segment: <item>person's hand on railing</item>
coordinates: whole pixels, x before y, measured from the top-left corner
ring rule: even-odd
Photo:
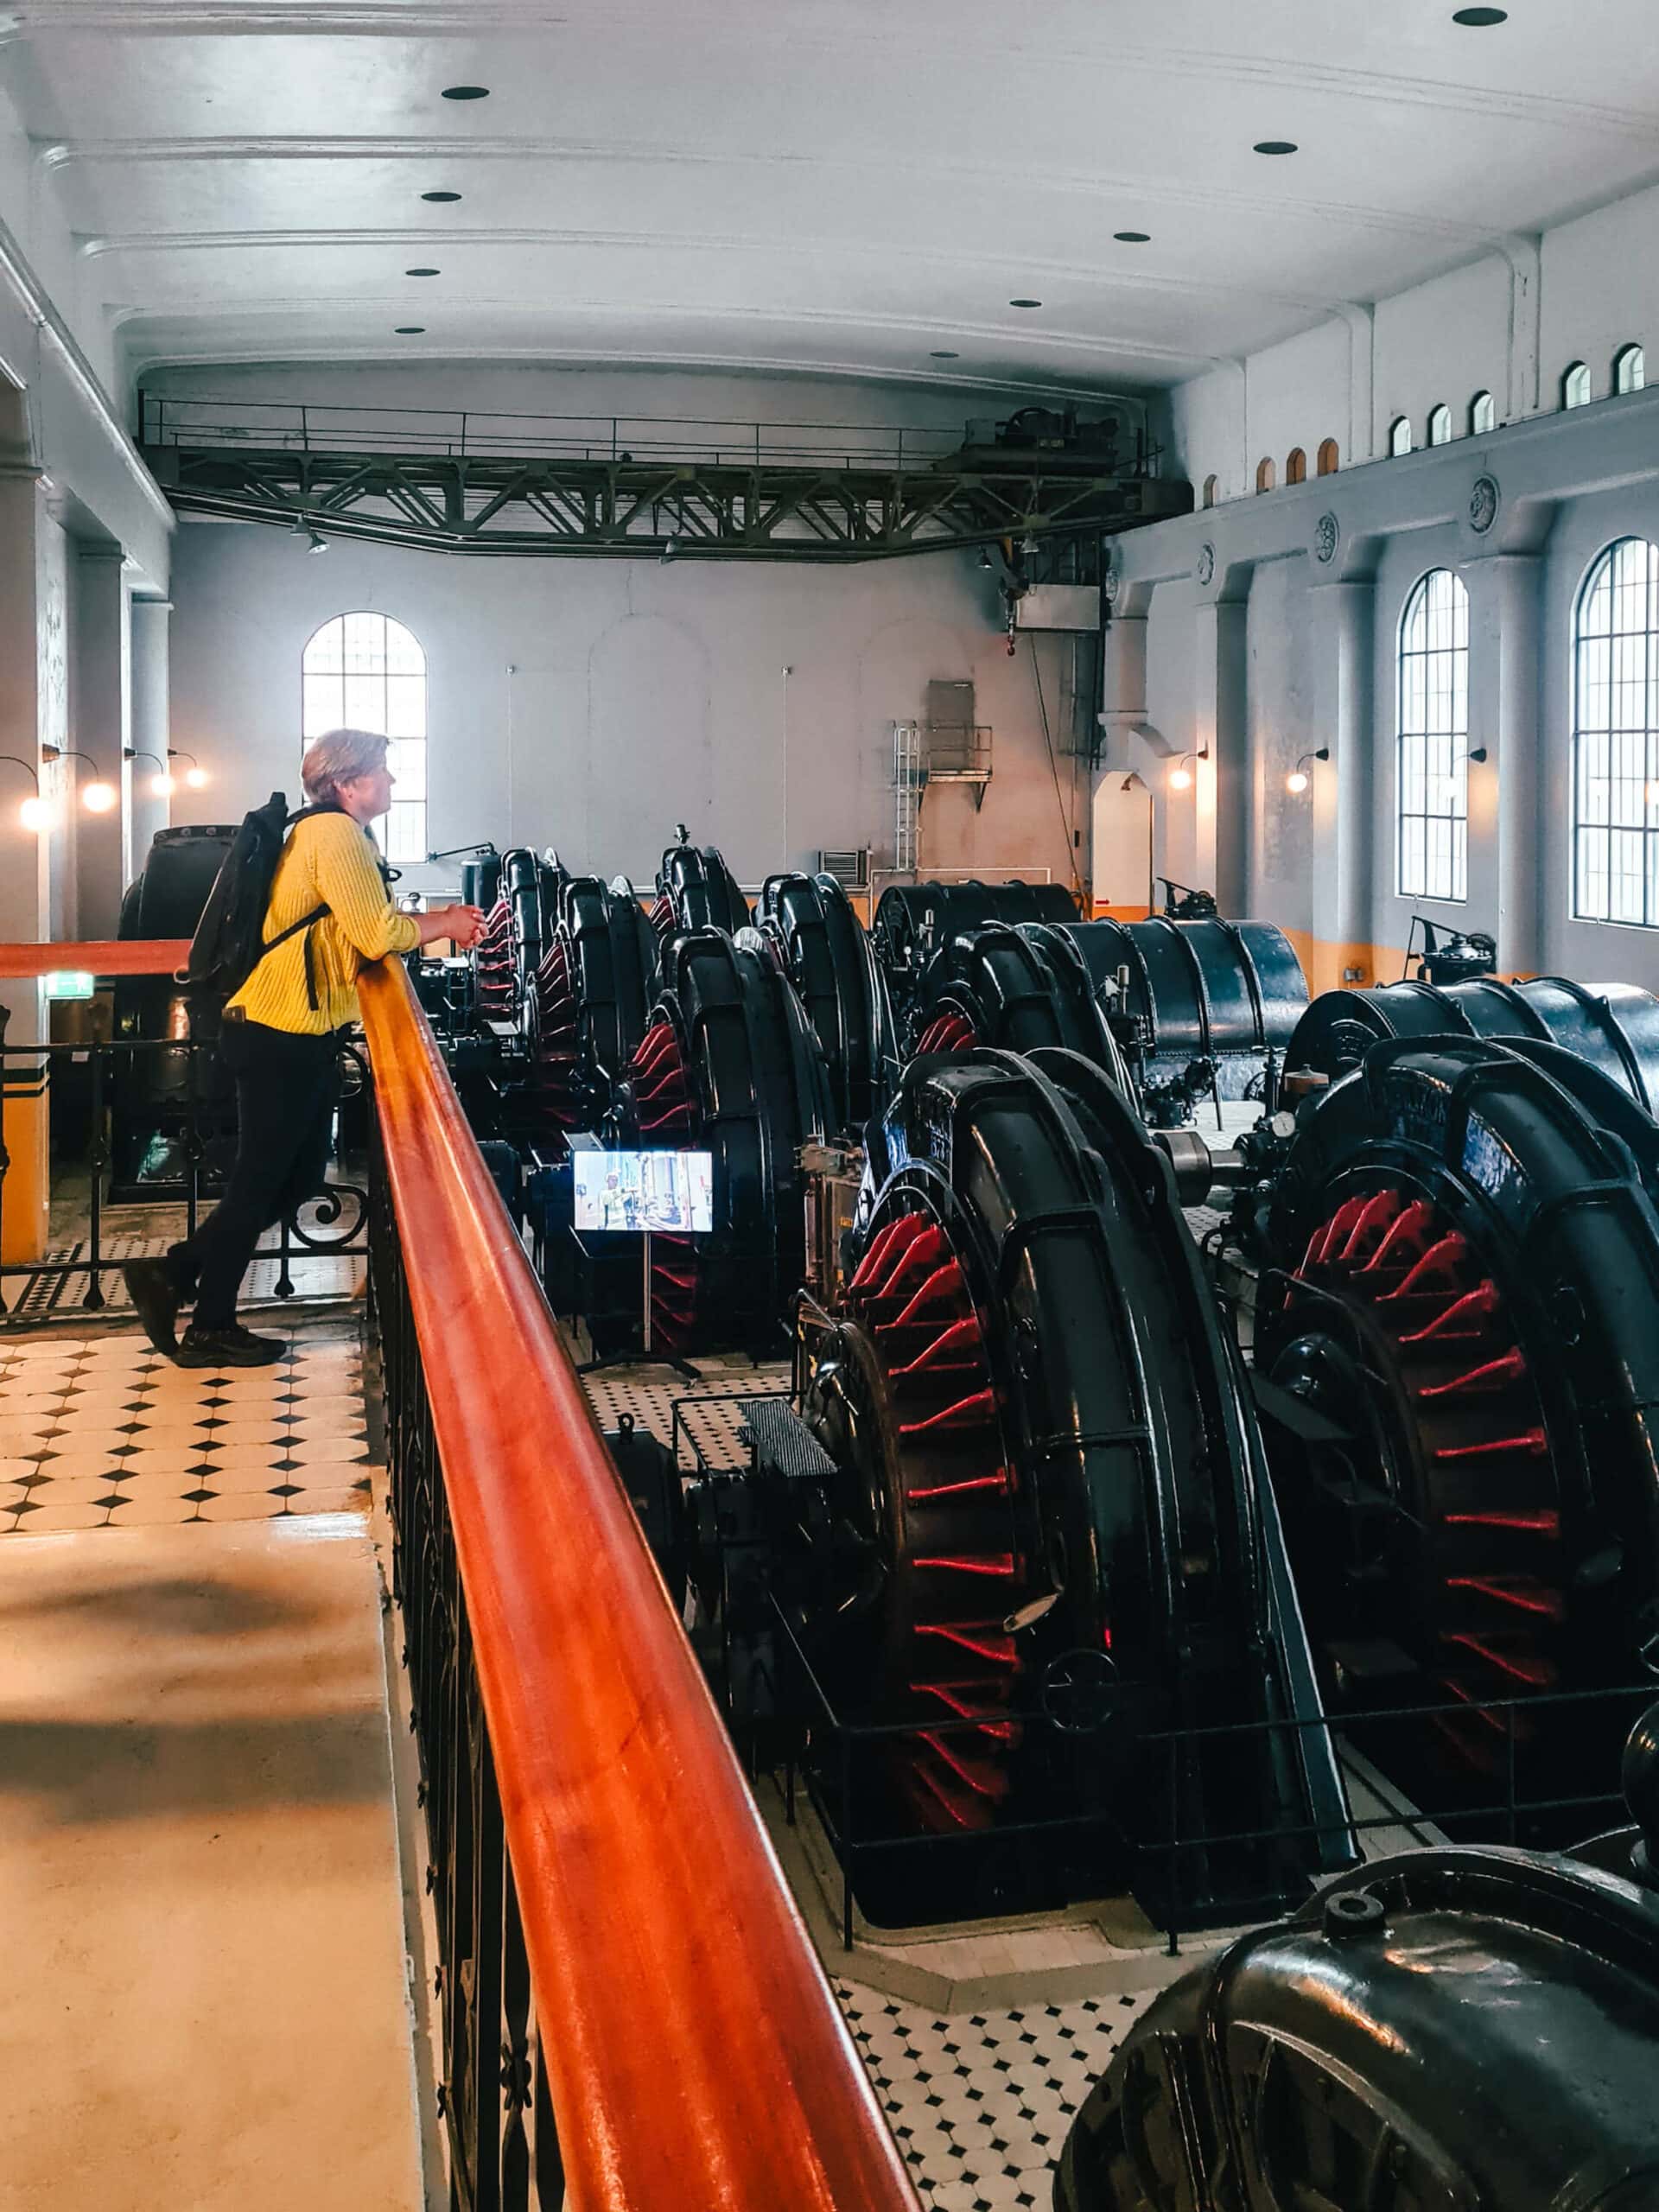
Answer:
[[[461,950],[469,949],[475,944],[483,929],[485,918],[480,909],[473,906],[454,904],[429,909],[416,918],[420,930],[420,943],[423,945],[436,940],[449,939]]]

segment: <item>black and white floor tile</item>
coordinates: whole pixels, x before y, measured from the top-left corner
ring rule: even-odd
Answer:
[[[836,1978],[833,1986],[924,2203],[932,2212],[1019,2212],[1052,2203],[1052,2172],[1073,2116],[1154,1992],[942,2018],[864,1986]]]
[[[742,1396],[788,1395],[791,1369],[788,1361],[755,1363],[742,1356],[703,1358],[695,1363],[702,1380],[694,1383],[669,1367],[645,1362],[602,1370],[582,1378],[601,1429],[614,1429],[622,1413],[667,1446],[674,1442],[674,1408],[677,1402],[688,1401],[682,1412],[684,1431],[706,1465],[743,1467],[748,1456],[739,1438]]]
[[[159,1357],[138,1333],[22,1335],[0,1338],[0,1534],[246,1519],[365,1507],[373,1478],[362,1386],[360,1325],[355,1316],[292,1325],[287,1357],[267,1369],[184,1370]]]

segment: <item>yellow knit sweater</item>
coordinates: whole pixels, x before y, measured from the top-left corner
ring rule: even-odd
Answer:
[[[344,812],[311,816],[290,830],[275,874],[263,932],[266,943],[321,904],[329,914],[267,955],[229,1003],[251,1021],[289,1033],[318,1034],[340,1028],[359,1018],[355,982],[361,967],[390,953],[410,951],[420,943],[416,919],[397,911],[385,887],[368,832]],[[317,1007],[308,1003],[304,946],[310,938]]]

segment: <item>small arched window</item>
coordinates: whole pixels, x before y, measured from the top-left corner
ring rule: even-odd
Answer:
[[[1615,358],[1613,387],[1616,394],[1623,395],[1643,390],[1645,383],[1645,349],[1639,344],[1630,344],[1621,349]]]
[[[1306,458],[1304,449],[1299,447],[1291,450],[1287,459],[1286,482],[1287,486],[1304,484],[1306,480]]]
[[[1446,444],[1452,441],[1452,429],[1451,410],[1447,405],[1440,403],[1432,409],[1428,419],[1428,443],[1432,447]]]
[[[1469,417],[1470,434],[1476,436],[1491,434],[1497,427],[1496,406],[1492,393],[1487,391],[1480,391],[1474,394],[1470,403]]]
[[[1592,566],[1579,598],[1574,632],[1574,802],[1573,913],[1580,918],[1659,927],[1659,547],[1642,537],[1626,537],[1605,549]]]
[[[1318,474],[1322,477],[1338,473],[1339,467],[1339,447],[1336,438],[1326,438],[1319,446],[1317,461]]]
[[[1576,362],[1569,365],[1562,378],[1562,404],[1564,409],[1572,410],[1589,404],[1592,397],[1591,373],[1586,365],[1582,362]]]
[[[1216,474],[1212,474],[1205,477],[1202,489],[1202,505],[1206,509],[1215,506],[1218,488],[1218,480]]]
[[[1264,456],[1259,463],[1256,474],[1255,486],[1257,493],[1271,492],[1275,486],[1276,480],[1275,465],[1271,456]]]
[[[1396,810],[1398,893],[1402,896],[1461,901],[1466,898],[1469,620],[1467,593],[1459,579],[1449,569],[1435,569],[1420,579],[1407,601],[1399,632]]]
[[[397,866],[423,861],[427,853],[427,687],[425,655],[408,628],[384,613],[364,611],[336,616],[316,630],[304,648],[302,667],[302,745],[335,728],[351,728],[385,734],[390,740],[387,760],[397,785],[389,813],[374,823],[386,861]]]
[[[1391,425],[1389,434],[1389,453],[1392,457],[1402,457],[1410,454],[1414,449],[1413,429],[1409,417],[1403,416],[1396,418]]]

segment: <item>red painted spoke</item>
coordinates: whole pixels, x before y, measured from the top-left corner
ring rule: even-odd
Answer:
[[[993,1473],[947,1484],[906,1489],[905,1495],[907,1503],[914,1504],[935,1503],[976,1495],[1008,1496],[1013,1494],[1014,1485],[1010,1471],[1004,1466]]]
[[[1365,1277],[1392,1266],[1406,1264],[1421,1255],[1427,1245],[1427,1234],[1433,1217],[1433,1209],[1423,1200],[1414,1200],[1395,1216],[1364,1267],[1357,1272]]]
[[[1499,1356],[1442,1383],[1421,1386],[1416,1393],[1421,1401],[1437,1401],[1450,1397],[1482,1393],[1525,1380],[1529,1372],[1525,1357],[1519,1349],[1513,1347]]]
[[[1517,1452],[1537,1458],[1548,1454],[1548,1437],[1542,1427],[1535,1427],[1502,1437],[1483,1440],[1463,1445],[1437,1446],[1431,1456],[1439,1462],[1459,1462]]]
[[[1471,1651],[1503,1675],[1535,1688],[1547,1688],[1555,1680],[1554,1669],[1543,1657],[1505,1649],[1470,1631],[1447,1632],[1442,1640]]]
[[[1522,1611],[1558,1622],[1565,1617],[1564,1601],[1559,1592],[1535,1581],[1522,1580],[1505,1580],[1493,1577],[1465,1575],[1446,1578],[1446,1587],[1469,1591]]]
[[[872,1289],[888,1265],[928,1225],[925,1216],[918,1213],[901,1216],[887,1224],[874,1237],[864,1255],[848,1287],[849,1294]]]
[[[1473,1289],[1452,1301],[1440,1314],[1423,1327],[1399,1337],[1402,1347],[1437,1341],[1454,1341],[1480,1333],[1478,1328],[1467,1325],[1489,1320],[1499,1312],[1500,1301],[1494,1284],[1487,1278]],[[1382,1299],[1378,1306],[1389,1302]]]
[[[1435,1242],[1414,1265],[1400,1285],[1378,1300],[1379,1306],[1421,1294],[1425,1286],[1455,1283],[1457,1272],[1468,1253],[1467,1241],[1460,1232],[1452,1230]]]
[[[986,1624],[937,1624],[918,1623],[914,1631],[918,1637],[943,1640],[995,1663],[1012,1668],[1017,1663],[1018,1656],[1014,1637],[996,1631]]]
[[[1018,1562],[1013,1554],[918,1556],[912,1560],[912,1566],[918,1569],[943,1570],[968,1575],[1001,1579],[1013,1579],[1018,1572]]]
[[[1319,1249],[1313,1255],[1315,1264],[1327,1264],[1357,1221],[1367,1201],[1363,1196],[1356,1196],[1344,1202],[1325,1226],[1319,1243]]]
[[[1396,1215],[1402,1203],[1401,1193],[1394,1188],[1385,1188],[1375,1193],[1365,1201],[1337,1257],[1338,1264],[1345,1264],[1363,1255],[1360,1249],[1363,1243],[1385,1229]]]
[[[988,1426],[995,1418],[995,1392],[988,1387],[918,1421],[899,1425],[900,1438],[912,1439],[935,1433]]]
[[[1007,1793],[1007,1777],[997,1768],[972,1759],[957,1749],[950,1738],[924,1731],[918,1739],[972,1791],[982,1797],[996,1799]]]
[[[1555,1536],[1560,1535],[1560,1514],[1553,1510],[1540,1509],[1535,1511],[1495,1510],[1446,1513],[1441,1517],[1448,1526],[1474,1526]]]
[[[977,1315],[970,1315],[947,1326],[938,1338],[907,1364],[889,1370],[891,1381],[898,1381],[958,1363],[957,1355],[982,1348],[982,1334]],[[964,1371],[983,1363],[962,1361]]]

